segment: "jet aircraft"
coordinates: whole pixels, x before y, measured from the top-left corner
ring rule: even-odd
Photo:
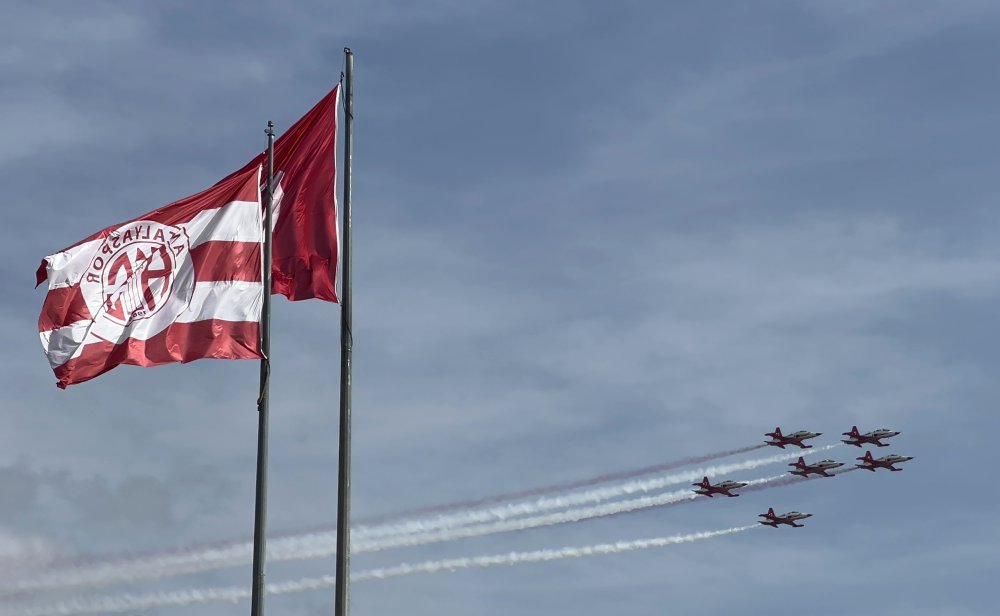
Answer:
[[[701,482],[692,484],[696,489],[692,491],[698,494],[712,497],[717,494],[721,494],[730,497],[736,497],[740,494],[732,494],[731,490],[749,485],[745,482],[725,481],[716,485],[712,485],[706,475]]]
[[[904,456],[892,454],[879,458],[873,458],[871,451],[866,451],[864,456],[855,458],[863,462],[855,467],[867,470],[874,471],[879,468],[885,468],[891,471],[900,471],[903,469],[895,468],[893,465],[911,460],[913,456]]]
[[[788,464],[796,468],[789,473],[804,477],[808,477],[809,474],[814,474],[826,477],[834,476],[825,471],[843,466],[845,464],[831,460],[824,460],[811,464],[806,463],[803,457],[799,457],[798,461]]]
[[[869,432],[863,434],[859,432],[857,426],[852,426],[851,430],[842,434],[848,438],[841,441],[844,443],[856,446],[860,448],[864,444],[871,444],[880,447],[885,447],[890,445],[880,441],[880,439],[887,438],[899,435],[900,432],[882,428]]]
[[[819,436],[823,433],[817,433],[806,431],[799,431],[786,435],[782,434],[780,427],[776,427],[774,432],[764,434],[772,438],[770,441],[765,441],[766,444],[779,447],[783,449],[787,445],[795,445],[801,448],[810,448],[813,446],[803,444],[802,440],[811,439]]]
[[[812,514],[802,513],[793,511],[780,515],[775,514],[773,508],[769,508],[767,512],[763,514],[759,514],[758,517],[762,517],[766,519],[758,521],[760,524],[777,528],[779,524],[787,525],[798,528],[804,526],[801,524],[796,524],[795,522],[812,516]]]

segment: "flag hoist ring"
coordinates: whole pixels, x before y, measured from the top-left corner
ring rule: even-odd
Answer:
[[[193,287],[193,268],[181,266],[189,259],[190,251],[189,239],[184,229],[151,221],[136,221],[123,226],[109,233],[91,263],[81,282],[81,289],[89,305],[102,323],[105,334],[111,334],[107,326],[120,332],[130,325],[159,313],[168,305],[174,307],[169,316],[171,321],[186,308],[191,294],[191,288],[177,289],[176,286]],[[180,301],[171,301],[171,295],[179,295]],[[187,275],[181,275],[183,269]]]

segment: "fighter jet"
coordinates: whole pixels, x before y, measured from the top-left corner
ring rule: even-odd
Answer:
[[[826,477],[834,476],[825,471],[845,465],[830,459],[820,461],[813,464],[807,464],[802,456],[797,461],[788,465],[796,468],[789,473],[805,477],[811,474],[820,475]]]
[[[810,448],[813,446],[802,444],[803,440],[815,438],[823,433],[815,433],[807,431],[798,431],[788,435],[783,435],[781,431],[780,427],[776,427],[774,432],[764,434],[772,438],[770,441],[765,441],[766,444],[779,447],[783,449],[787,445],[795,445],[801,448]]]
[[[865,455],[856,459],[863,462],[855,467],[867,470],[874,471],[879,468],[885,468],[891,471],[900,471],[903,469],[895,468],[894,464],[905,462],[914,458],[911,456],[904,456],[892,454],[877,459],[873,457],[870,451],[866,451]]]
[[[749,485],[745,482],[725,481],[719,484],[713,486],[706,475],[701,482],[692,484],[696,489],[692,491],[698,494],[712,497],[717,494],[721,494],[730,497],[736,497],[740,495],[731,493],[731,490]]]
[[[881,428],[867,433],[861,434],[856,426],[853,426],[850,432],[841,433],[849,438],[841,441],[844,443],[856,446],[860,448],[864,444],[871,444],[881,448],[890,445],[881,442],[880,439],[892,437],[900,434],[900,432]]]
[[[796,524],[795,521],[807,518],[813,515],[793,511],[780,515],[775,514],[773,508],[769,508],[767,513],[757,515],[766,519],[759,521],[760,524],[777,528],[779,524],[787,525],[798,528],[804,526],[801,524]]]

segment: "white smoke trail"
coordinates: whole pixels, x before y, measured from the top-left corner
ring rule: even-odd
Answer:
[[[742,526],[719,530],[625,542],[626,541],[573,548],[550,549],[498,555],[451,559],[440,561],[431,561],[415,564],[405,564],[360,572],[351,580],[362,581],[372,579],[384,579],[419,573],[433,573],[445,570],[452,570],[472,568],[482,568],[499,565],[508,565],[618,553],[686,543],[757,529],[759,524]],[[284,587],[279,585],[278,589],[292,586],[286,583]]]
[[[433,536],[446,536],[450,529],[482,522],[495,522],[489,526],[501,529],[520,529],[511,518],[652,491],[710,476],[757,468],[834,448],[838,443],[799,452],[787,453],[728,464],[710,466],[654,478],[630,481],[615,485],[589,489],[556,497],[543,497],[530,502],[489,507],[478,511],[457,512],[428,519],[352,529],[352,538],[356,551],[363,551],[365,545],[378,546],[373,549],[422,544],[449,539],[408,542],[393,537],[407,535],[416,537]],[[252,544],[244,543],[217,548],[79,566],[72,569],[52,571],[35,578],[0,585],[0,596],[61,587],[110,585],[114,583],[162,578],[248,564],[252,561]],[[326,557],[335,554],[337,535],[333,532],[325,531],[281,538],[267,542],[267,559],[272,562]],[[630,510],[658,505],[637,505],[642,499],[634,499]],[[540,522],[536,517],[524,522],[547,525],[561,522]],[[572,512],[563,512],[566,521],[574,521]],[[456,536],[478,536],[486,533],[470,531],[475,533]],[[686,489],[682,494],[693,498],[693,494]],[[602,513],[577,519],[612,514]],[[378,537],[389,537],[380,543]]]
[[[504,520],[508,518],[604,501],[640,493],[648,493],[670,486],[698,480],[705,476],[714,476],[753,469],[814,454],[837,447],[840,443],[814,448],[801,452],[787,453],[735,463],[710,466],[653,478],[629,481],[614,485],[574,492],[559,496],[544,497],[529,502],[508,504],[438,516],[427,519],[417,519],[372,527],[361,527],[352,532],[352,538],[365,539],[372,537],[417,533],[491,521]]]
[[[585,479],[546,485],[510,492],[472,499],[410,509],[391,514],[369,518],[366,524],[373,525],[401,519],[413,519],[451,511],[479,509],[493,504],[524,501],[534,497],[557,493],[564,493],[588,488],[596,485],[628,480],[643,476],[662,474],[666,472],[758,450],[769,446],[763,442],[757,444],[695,456],[649,466],[594,476]]]
[[[555,513],[483,524],[410,535],[403,535],[361,542],[358,551],[371,552],[394,548],[415,546],[427,544],[529,529],[565,523],[569,523],[695,500],[700,496],[690,490],[685,489],[656,495],[567,510]],[[783,479],[788,476],[784,474],[775,476],[748,481],[746,487],[756,487]],[[319,558],[321,554],[311,555],[320,546],[315,546],[308,557]]]
[[[596,485],[629,480],[766,448],[767,444],[757,444],[625,471],[606,474],[581,480],[532,488],[470,500],[413,509],[378,518],[355,528],[353,533],[355,538],[371,533],[376,536],[393,534],[401,529],[388,526],[388,522],[398,520],[424,520],[425,531],[463,522],[440,515],[447,512],[476,510],[501,503],[513,503],[555,493],[576,492]],[[62,576],[68,568],[87,569],[92,572],[86,577],[78,577],[81,586],[91,580],[114,575],[113,570],[127,568],[133,575],[145,567],[161,565],[164,577],[174,571],[183,572],[187,563],[201,560],[207,562],[217,561],[220,568],[226,566],[227,562],[239,562],[251,557],[253,547],[248,543],[230,541],[191,547],[139,557],[121,558],[103,558],[70,565],[55,561],[40,563],[44,569],[40,574]],[[4,556],[4,538],[0,535],[0,572],[12,574],[0,576],[0,598],[13,593],[42,589],[41,580],[34,580],[15,588],[11,586],[11,578],[26,577],[13,575],[15,571],[24,574],[28,567],[23,559],[8,572],[3,572]],[[269,539],[269,552],[280,546],[285,538],[308,540],[312,537],[324,539],[326,530]],[[488,521],[494,513],[488,513],[465,523]],[[499,515],[510,518],[510,513],[500,510]],[[419,532],[411,529],[407,532]]]
[[[761,526],[754,524],[726,529],[632,541],[626,541],[557,549],[548,549],[413,563],[362,571],[351,576],[353,582],[390,578],[421,573],[433,573],[463,569],[553,561],[554,560],[612,554],[682,544],[748,531]],[[124,594],[101,597],[71,599],[48,605],[22,608],[18,610],[5,612],[2,616],[74,616],[83,614],[133,612],[156,608],[224,601],[236,602],[250,597],[250,589],[243,587],[193,589],[143,594]],[[283,582],[266,584],[265,592],[272,595],[307,591],[332,587],[336,583],[333,575]]]

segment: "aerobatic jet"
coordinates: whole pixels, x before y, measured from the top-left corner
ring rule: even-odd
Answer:
[[[698,494],[712,497],[717,494],[721,494],[730,497],[736,497],[740,495],[731,493],[731,490],[749,485],[745,482],[725,481],[716,485],[712,485],[706,475],[701,482],[692,484],[696,489],[692,491]]]
[[[798,461],[788,464],[796,469],[789,472],[792,474],[806,477],[810,474],[820,475],[826,477],[834,476],[825,471],[843,466],[845,464],[831,460],[824,460],[811,464],[806,463],[803,457],[799,457]]]
[[[859,432],[857,426],[852,426],[851,431],[842,433],[847,439],[842,440],[843,443],[856,446],[860,448],[864,444],[871,444],[880,447],[885,447],[890,445],[880,441],[880,439],[892,437],[900,434],[900,432],[882,428],[869,432],[863,434]]]
[[[873,458],[871,451],[866,451],[864,456],[855,458],[863,462],[855,467],[867,470],[874,471],[879,468],[885,468],[891,471],[900,471],[903,469],[895,468],[894,464],[905,462],[914,458],[911,456],[904,456],[892,454],[879,458]]]
[[[779,447],[783,449],[787,445],[795,445],[801,448],[811,448],[811,445],[805,445],[802,441],[820,436],[823,433],[815,433],[807,431],[799,431],[786,435],[782,434],[780,427],[776,427],[774,432],[764,434],[772,438],[770,441],[765,441],[765,444]]]
[[[777,528],[779,524],[787,525],[798,528],[804,526],[801,524],[796,524],[795,522],[812,516],[812,514],[802,513],[793,511],[780,515],[775,514],[773,508],[769,508],[768,512],[763,514],[758,514],[758,518],[763,516],[764,520],[759,521],[760,524]]]

